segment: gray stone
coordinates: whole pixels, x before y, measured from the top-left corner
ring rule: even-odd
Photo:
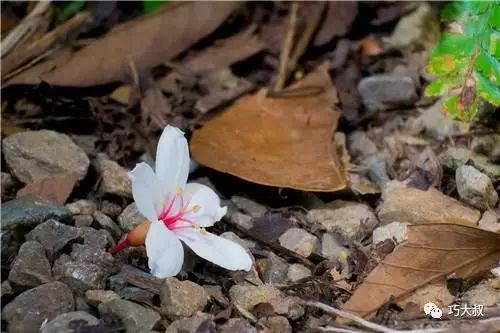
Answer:
[[[303,229],[297,228],[290,228],[283,234],[279,237],[279,241],[280,245],[288,249],[297,253],[302,256],[307,257],[313,253],[317,248],[319,244],[317,237],[311,234]]]
[[[288,263],[283,259],[272,252],[270,252],[267,258],[258,260],[261,261],[256,266],[261,272],[262,281],[266,284],[282,284],[286,282],[287,275],[288,271]]]
[[[0,296],[2,298],[6,296],[8,296],[13,295],[14,291],[14,290],[9,280],[6,280],[1,283]]]
[[[305,266],[301,264],[291,264],[288,269],[287,276],[288,280],[291,282],[296,282],[304,278],[311,276],[311,270]]]
[[[47,204],[37,197],[35,196],[26,196],[3,203],[1,212],[2,232],[19,231],[24,231],[22,235],[33,228],[37,225],[49,219],[54,219],[66,222],[71,218],[69,210],[65,206],[59,205]]]
[[[367,136],[366,132],[362,131],[356,131],[349,135],[348,140],[348,149],[351,156],[356,158],[369,156],[375,154],[379,151],[378,150],[374,142]]]
[[[119,238],[123,235],[123,231],[120,228],[111,218],[99,211],[95,211],[93,215],[94,219],[98,226],[110,232],[114,239],[121,239]]]
[[[85,177],[90,162],[85,152],[74,143],[67,135],[47,130],[21,132],[11,135],[2,141],[3,152],[8,166],[14,175],[21,181],[26,184],[56,175],[69,174],[75,174],[80,181]]]
[[[107,248],[115,244],[111,235],[108,231],[103,229],[99,230],[89,227],[81,227],[77,229],[78,231],[78,236],[82,238],[84,243],[98,248]]]
[[[150,309],[129,301],[116,299],[105,303],[101,303],[98,307],[100,315],[108,314],[111,313],[117,315],[122,321],[124,325],[126,333],[149,333],[161,319],[160,315],[156,312]]]
[[[2,319],[8,323],[8,332],[13,333],[38,333],[41,325],[46,320],[51,320],[60,314],[73,311],[74,307],[74,300],[70,289],[64,284],[60,282],[51,282],[26,291],[22,293],[11,302],[4,307],[2,311]]]
[[[259,319],[258,323],[268,329],[266,332],[271,333],[292,333],[292,328],[287,318],[282,316],[269,316],[271,317],[267,317]]]
[[[455,120],[451,117],[445,114],[441,111],[442,105],[442,100],[439,100],[434,104],[423,112],[416,120],[423,125],[425,129],[425,133],[435,139],[440,141],[445,139],[453,135],[464,133],[469,129],[469,124]]]
[[[230,318],[227,322],[220,326],[218,332],[223,333],[231,333],[235,332],[242,333],[258,333],[257,329],[253,326],[246,320],[242,318]]]
[[[82,214],[91,215],[96,211],[97,207],[96,203],[90,200],[81,199],[74,202],[66,204],[66,208],[70,211],[72,215],[80,215]]]
[[[131,204],[127,206],[119,216],[118,221],[121,228],[124,232],[128,232],[134,229],[139,225],[146,221],[146,219],[139,211],[135,203],[131,203]]]
[[[156,293],[140,288],[131,286],[127,286],[116,291],[120,297],[120,298],[138,303],[144,305],[148,305],[152,307],[155,306],[155,299]]]
[[[322,229],[331,232],[338,232],[348,238],[355,240],[361,240],[368,236],[378,224],[378,221],[375,215],[367,205],[355,202],[351,202],[340,200],[336,200],[318,209],[314,209],[309,211],[307,216],[312,222],[317,224]]]
[[[113,219],[117,219],[120,214],[121,214],[123,210],[121,206],[119,204],[112,202],[108,200],[103,200],[100,204],[99,210],[103,213],[112,218]]]
[[[500,215],[498,214],[493,210],[486,210],[478,223],[479,228],[488,231],[500,233]]]
[[[471,149],[476,153],[483,154],[489,157],[490,160],[498,164],[500,161],[500,134],[489,134],[491,135],[478,136],[474,136],[471,143]]]
[[[197,333],[201,331],[199,329],[202,324],[209,323],[211,324],[213,320],[213,315],[205,313],[198,313],[188,318],[179,319],[174,321],[166,328],[165,333]]]
[[[230,240],[240,245],[246,249],[250,249],[255,248],[256,244],[254,241],[247,239],[243,239],[241,238],[233,232],[229,231],[230,232],[225,232],[220,235],[220,237]]]
[[[299,306],[294,298],[285,296],[281,291],[271,286],[234,285],[229,291],[230,298],[237,309],[247,318],[256,319],[253,313],[252,313],[259,304],[266,304],[270,306],[273,313],[286,315],[289,319],[296,319],[303,315],[304,311],[303,307]]]
[[[469,306],[475,304],[482,305],[485,307],[491,307],[500,304],[500,290],[493,288],[487,280],[485,280],[474,286],[463,294],[461,299],[464,304],[468,304]]]
[[[250,230],[253,226],[253,218],[249,215],[239,212],[230,212],[232,213],[228,213],[227,218],[237,225],[247,230]]]
[[[412,50],[428,50],[437,43],[440,33],[440,26],[437,11],[427,3],[420,3],[416,10],[402,17],[397,24],[392,34],[388,40],[389,45],[395,48],[411,51]]]
[[[2,196],[10,192],[13,188],[17,186],[18,183],[15,178],[10,175],[10,174],[5,172],[1,172],[1,192]]]
[[[45,324],[39,333],[63,333],[74,332],[74,328],[75,324],[89,326],[95,326],[99,324],[99,320],[95,317],[86,312],[82,311],[73,311],[75,312],[70,312],[59,315],[52,320]]]
[[[111,254],[104,249],[99,247],[93,246],[90,244],[74,244],[71,254],[71,258],[76,261],[90,263],[95,264],[102,268],[105,271],[109,273],[115,273],[119,271],[119,264]]]
[[[447,168],[452,170],[456,170],[460,166],[465,165],[469,160],[473,162],[474,166],[480,171],[484,173],[494,182],[500,180],[500,164],[492,163],[489,161],[487,156],[480,154],[473,153],[472,151],[465,148],[450,147],[442,153],[439,157],[443,165]]]
[[[376,75],[365,78],[361,80],[358,86],[358,90],[361,96],[363,104],[370,112],[383,111],[395,107],[408,106],[415,102],[417,98],[415,85],[411,77],[400,75]]]
[[[77,227],[90,227],[92,224],[94,220],[94,219],[92,215],[88,215],[84,214],[82,215],[75,215],[73,216],[74,224]]]
[[[248,214],[252,217],[256,218],[261,216],[265,214],[267,210],[266,207],[248,198],[242,196],[236,195],[231,196],[231,200],[239,209]]]
[[[72,260],[69,256],[62,254],[55,262],[53,268],[54,278],[65,283],[77,294],[82,294],[89,289],[105,289],[107,275],[98,265],[90,263],[84,263]]]
[[[165,280],[161,287],[160,292],[161,305],[162,313],[166,315],[171,320],[175,320],[184,317],[192,316],[197,311],[201,311],[207,305],[209,296],[205,289],[194,282],[188,281],[180,281],[174,277],[165,279]]]
[[[408,223],[396,222],[392,222],[382,226],[377,227],[373,232],[373,244],[377,244],[389,239],[393,240],[397,245],[407,239],[407,229]]]
[[[96,136],[92,135],[83,135],[71,134],[70,136],[77,146],[79,146],[88,156],[92,156],[95,155],[96,150],[95,146],[97,142],[100,139]]]
[[[78,232],[76,228],[66,225],[55,220],[51,219],[39,225],[26,235],[26,239],[35,241],[41,244],[47,252],[48,257],[52,259],[59,252],[70,242],[78,238]]]
[[[85,299],[87,303],[93,306],[97,307],[99,304],[108,302],[117,299],[121,299],[119,295],[113,291],[111,290],[87,290],[85,293]]]
[[[9,274],[9,281],[17,285],[27,287],[34,287],[49,282],[51,279],[51,267],[49,261],[46,256],[44,247],[40,243],[33,241],[28,241],[21,246],[18,254],[11,267]]]
[[[108,194],[132,198],[131,182],[127,175],[127,171],[114,161],[110,160],[105,154],[98,154],[95,161],[95,167],[101,177],[101,181],[99,191],[104,195]]]
[[[342,245],[341,237],[333,233],[326,233],[322,235],[321,248],[321,255],[326,258],[330,260],[335,260],[346,261],[350,254],[350,252],[347,248]]]
[[[70,221],[70,213],[64,206],[48,204],[43,203],[39,198],[32,196],[28,196],[2,203],[1,216],[2,229],[1,238],[1,249],[2,263],[8,263],[14,258],[21,243],[23,242],[25,234],[39,224],[49,219],[53,218],[62,221]]]
[[[484,210],[495,206],[498,200],[498,196],[489,177],[472,166],[464,165],[457,168],[456,173],[456,180],[457,190],[461,200],[479,209]]]

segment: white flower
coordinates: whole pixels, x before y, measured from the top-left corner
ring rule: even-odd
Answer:
[[[162,278],[176,275],[180,271],[184,258],[184,252],[180,239],[199,256],[229,270],[251,270],[252,260],[245,250],[238,244],[205,231],[204,227],[210,227],[227,213],[227,207],[220,207],[220,199],[214,191],[205,185],[187,182],[190,161],[188,145],[183,132],[175,127],[167,126],[162,133],[157,149],[156,160],[156,174],[147,163],[140,163],[128,174],[132,182],[132,190],[133,196],[139,210],[151,223],[145,241],[150,268],[153,275]]]

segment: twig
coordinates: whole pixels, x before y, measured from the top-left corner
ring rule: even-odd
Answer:
[[[436,328],[421,330],[395,330],[366,320],[360,317],[348,312],[340,310],[320,302],[304,301],[303,300],[302,304],[308,306],[314,307],[322,310],[327,313],[345,318],[354,321],[363,326],[377,332],[388,333],[428,333],[443,332],[448,329],[442,328]],[[331,327],[332,329],[335,327]]]
[[[295,47],[288,63],[285,81],[288,76],[290,72],[294,70],[300,58],[305,51],[311,40],[321,21],[322,14],[326,5],[325,1],[318,4],[319,7],[312,16],[310,20],[306,23],[306,27]]]
[[[31,34],[36,33],[37,28],[40,22],[41,17],[49,9],[51,5],[51,1],[40,1],[26,17],[15,27],[11,31],[2,41],[1,44],[0,54],[2,58],[28,38],[29,38]]]
[[[360,330],[348,329],[344,328],[327,326],[328,327],[317,327],[318,330],[324,332],[329,332],[348,333],[369,333],[371,332]]]
[[[294,2],[291,6],[288,25],[287,32],[283,46],[280,56],[278,73],[273,87],[271,90],[276,91],[283,89],[287,77],[288,69],[289,68],[288,63],[293,44],[297,23],[298,3]]]
[[[67,39],[70,32],[80,29],[92,21],[92,15],[88,12],[84,12],[76,15],[72,18],[62,24],[61,24],[40,38],[28,44],[23,46],[5,58],[2,64],[3,70],[7,74],[30,59],[39,55],[47,51],[50,47]]]

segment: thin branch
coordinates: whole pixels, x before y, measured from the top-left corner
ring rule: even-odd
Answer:
[[[278,73],[273,87],[271,91],[278,91],[283,89],[287,77],[288,69],[288,63],[293,44],[295,33],[297,27],[297,23],[298,3],[294,2],[291,6],[287,31],[284,42],[282,50],[280,56]]]
[[[304,301],[303,300],[302,304],[320,309],[327,313],[345,318],[356,322],[361,325],[365,327],[373,330],[377,332],[388,333],[430,333],[443,332],[448,329],[442,328],[436,328],[421,330],[395,330],[366,320],[360,317],[348,312],[340,310],[320,302]]]

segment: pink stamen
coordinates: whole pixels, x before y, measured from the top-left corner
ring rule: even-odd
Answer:
[[[180,228],[186,228],[194,226],[194,222],[189,219],[186,219],[185,216],[189,213],[193,211],[193,209],[187,210],[191,201],[190,199],[184,206],[184,201],[182,195],[176,194],[170,201],[167,207],[165,207],[159,215],[158,220],[162,221],[168,229],[172,230]],[[179,195],[181,202],[181,207],[177,213],[170,216],[173,205]],[[188,225],[177,225],[180,221],[188,223]]]

